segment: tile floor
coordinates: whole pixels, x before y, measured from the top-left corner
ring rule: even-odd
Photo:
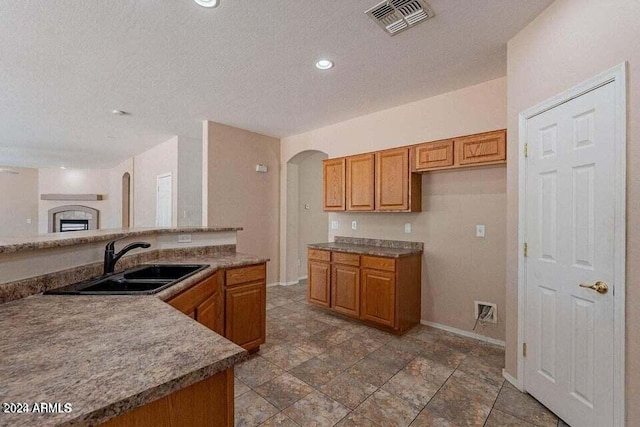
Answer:
[[[501,372],[504,356],[503,349],[420,325],[414,328],[401,338],[322,311],[306,303],[306,283],[292,286],[267,288],[267,342],[258,353],[236,368],[236,426],[465,426],[563,426],[556,416],[535,400],[504,381]]]

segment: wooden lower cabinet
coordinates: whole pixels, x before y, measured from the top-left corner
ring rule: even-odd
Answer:
[[[347,265],[332,265],[331,288],[332,291],[331,304],[332,309],[340,313],[357,317],[360,317],[360,268]]]
[[[266,284],[263,282],[244,284],[226,289],[226,324],[225,337],[249,351],[255,351],[265,342],[266,330]]]
[[[395,277],[395,273],[379,270],[374,270],[366,268],[361,270],[362,284],[362,319],[385,326],[391,327],[395,327],[395,310],[396,294],[395,290],[396,284]]]
[[[230,427],[234,425],[234,381],[233,368],[221,372],[211,377],[118,416],[102,424],[103,427],[176,427],[180,426],[201,427]]]
[[[310,260],[308,263],[308,301],[314,304],[325,307],[330,307],[330,284],[331,276],[330,265],[328,262],[314,261]]]
[[[352,318],[357,318],[371,325],[396,333],[401,334],[420,322],[421,306],[421,255],[393,258],[348,254],[335,251],[321,251],[309,248],[308,301],[312,304]]]
[[[168,301],[170,305],[219,334],[224,334],[224,295],[223,272],[218,271],[208,278],[181,293]]]
[[[177,295],[167,302],[175,308],[207,327],[251,352],[259,350],[260,345],[265,342],[266,330],[266,263],[249,266],[218,271],[208,278]]]

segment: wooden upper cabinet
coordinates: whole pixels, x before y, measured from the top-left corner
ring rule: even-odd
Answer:
[[[421,181],[419,176],[411,176],[409,169],[409,147],[382,151],[375,153],[376,159],[376,210],[381,211],[420,211],[420,198],[421,194],[420,185]]]
[[[503,163],[506,159],[506,130],[496,131],[462,137],[455,139],[456,155],[456,164],[461,166],[488,163]]]
[[[323,161],[323,186],[324,188],[323,203],[325,211],[345,211],[345,158],[340,158],[338,159],[329,159]]]
[[[353,211],[371,211],[375,209],[374,199],[375,195],[374,187],[375,183],[375,155],[371,153],[361,155],[346,157],[346,210]]]
[[[412,171],[425,171],[435,169],[450,167],[454,165],[454,140],[442,140],[444,141],[439,141],[422,144],[414,147],[412,158],[413,160]]]

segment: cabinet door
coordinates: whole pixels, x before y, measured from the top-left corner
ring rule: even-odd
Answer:
[[[215,293],[208,298],[199,305],[196,310],[196,320],[200,323],[206,326],[215,332],[221,335],[225,334],[224,325],[224,302],[221,293]]]
[[[446,140],[422,144],[415,147],[413,154],[413,169],[416,171],[423,171],[453,166],[454,164],[454,140]]]
[[[456,138],[455,142],[456,150],[456,165],[468,165],[486,163],[500,163],[506,161],[506,130],[497,131],[464,137]]]
[[[265,340],[266,312],[265,314],[266,298],[266,286],[265,282],[235,286],[226,290],[225,337],[249,351],[258,348]]]
[[[314,261],[308,261],[308,302],[325,307],[330,307],[330,267],[329,263],[318,262]]]
[[[345,161],[344,157],[339,159],[331,159],[323,161],[323,205],[325,211],[341,211],[345,210]]]
[[[374,172],[375,164],[375,155],[371,153],[346,158],[346,186],[347,192],[346,199],[348,211],[371,211],[375,209],[374,199],[375,195],[374,187],[375,183],[375,176]]]
[[[358,267],[343,265],[333,265],[332,270],[331,287],[332,291],[331,306],[337,312],[352,316],[359,317],[360,311],[360,270]]]
[[[373,270],[365,268],[361,270],[361,317],[366,320],[377,323],[384,326],[395,327],[395,319],[396,315],[395,310],[395,273],[390,272]]]
[[[409,209],[409,148],[400,148],[376,153],[376,209],[382,211],[405,210]]]

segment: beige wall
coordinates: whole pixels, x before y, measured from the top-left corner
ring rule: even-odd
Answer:
[[[17,237],[37,234],[38,230],[38,170],[27,168],[9,168],[17,170],[20,174],[0,173],[0,195],[2,198],[0,205],[0,237]],[[31,220],[30,225],[27,220]]]
[[[207,164],[203,169],[203,190],[206,194],[207,206],[207,223],[230,226],[240,226],[245,229],[238,233],[238,251],[269,257],[271,261],[268,265],[268,283],[277,282],[279,275],[279,202],[280,140],[275,138],[212,122],[204,122],[204,141]],[[266,164],[270,170],[266,173],[258,173],[255,169],[257,164]]]
[[[110,219],[105,228],[122,228],[122,178],[125,173],[129,173],[131,177],[130,192],[131,190],[130,216],[130,224],[133,224],[133,188],[134,173],[133,166],[133,158],[130,158],[109,170],[109,193],[108,195],[110,207]]]
[[[135,176],[133,177],[134,207],[134,227],[153,227],[156,223],[156,206],[157,176],[168,173],[172,173],[172,225],[177,227],[178,213],[178,136],[166,141],[145,152],[134,157]]]
[[[202,226],[202,140],[198,139],[183,137],[178,137],[178,192],[177,196],[178,210],[177,226]]]
[[[636,0],[558,0],[508,43],[508,102],[509,160],[507,186],[508,190],[507,269],[507,307],[508,311],[507,348],[507,370],[512,375],[516,375],[517,332],[516,328],[517,310],[517,228],[518,170],[517,166],[518,114],[522,111],[624,61],[628,61],[627,198],[627,233],[626,356],[627,426],[640,425],[640,405],[635,404],[640,387],[640,339],[637,331],[640,327],[640,265],[640,217],[637,213],[640,209],[640,145],[636,139],[640,133],[640,116],[636,105],[640,102],[640,2]]]
[[[299,162],[298,211],[298,278],[307,277],[307,244],[325,241],[329,224],[328,220],[329,216],[323,209],[322,200],[323,184],[323,160],[328,157],[325,153],[317,152],[312,152]]]
[[[327,230],[328,238],[338,234],[366,237],[421,241],[425,243],[425,254],[423,258],[423,319],[468,331],[473,328],[473,299],[498,303],[499,321],[498,325],[489,325],[478,332],[500,340],[504,340],[505,236],[504,223],[506,208],[505,185],[505,167],[488,169],[444,172],[423,176],[423,212],[418,214],[378,214],[332,213],[328,219],[340,221],[340,230]],[[281,161],[286,162],[299,152],[312,149],[325,151],[331,158],[444,138],[506,128],[506,78],[501,78],[463,89],[350,120],[282,140]],[[486,224],[487,236],[484,240],[475,237],[475,224]],[[413,230],[412,234],[404,234],[404,225],[412,222]],[[283,218],[286,219],[287,200],[282,200],[281,205]],[[354,218],[358,223],[358,231],[351,231],[351,222]],[[293,260],[285,259],[280,264],[289,264]],[[283,229],[281,235],[286,236],[287,230]]]

